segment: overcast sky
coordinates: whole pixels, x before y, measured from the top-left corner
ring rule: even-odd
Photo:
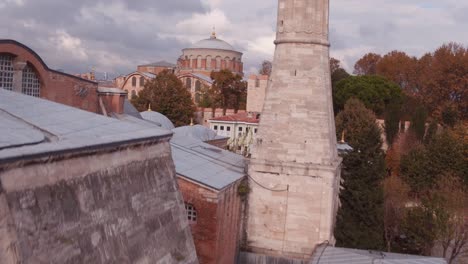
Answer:
[[[182,49],[201,39],[209,37],[212,27],[216,27],[219,38],[226,40],[243,53],[246,73],[254,72],[262,60],[273,58],[277,0],[7,0],[0,0],[0,38],[14,39],[30,47],[38,53],[50,67],[72,73],[89,71],[93,67],[99,72],[108,72],[116,74],[126,74],[136,69],[136,65],[163,60],[175,63]],[[453,40],[467,46],[468,36],[468,0],[331,0],[330,30],[333,56],[341,60],[346,69],[351,71],[356,60],[367,52],[386,53],[397,48],[417,57],[444,44]]]

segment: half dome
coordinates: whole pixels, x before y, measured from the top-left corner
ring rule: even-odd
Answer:
[[[197,42],[190,47],[192,49],[217,49],[224,50],[235,51],[234,47],[225,41],[219,39],[214,36],[210,37],[211,38],[201,40]]]

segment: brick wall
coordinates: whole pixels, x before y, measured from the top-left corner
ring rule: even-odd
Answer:
[[[97,89],[98,85],[97,83],[74,76],[51,70],[47,66],[37,54],[29,48],[17,42],[9,40],[0,41],[0,53],[12,54],[15,58],[15,62],[25,62],[33,66],[39,78],[41,86],[41,97],[49,100],[68,105],[92,112],[99,113]]]
[[[217,203],[218,199],[216,192],[202,187],[199,185],[186,180],[182,177],[178,177],[179,188],[186,203],[192,204],[197,209],[197,222],[190,224],[191,229],[198,257],[200,264],[216,264],[219,262],[216,262],[218,249],[217,246],[217,226],[218,216],[217,211],[218,207]]]

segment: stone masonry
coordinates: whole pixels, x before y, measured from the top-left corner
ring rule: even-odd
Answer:
[[[328,24],[329,0],[279,0],[276,47],[271,78],[269,82],[262,114],[249,168],[251,192],[249,198],[247,228],[247,251],[272,256],[301,259],[310,259],[316,246],[326,241],[334,244],[333,233],[335,216],[337,211],[341,161],[337,154],[334,118],[332,102],[329,59]]]
[[[176,182],[174,166],[171,157],[169,143],[167,138],[156,144],[152,143],[117,149],[108,149],[90,153],[70,154],[42,159],[5,163],[1,161],[0,176],[1,183],[0,198],[0,263],[49,264],[96,263],[130,263],[147,264],[198,263],[184,208],[183,201]]]

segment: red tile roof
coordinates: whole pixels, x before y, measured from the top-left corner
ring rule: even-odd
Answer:
[[[215,121],[234,122],[255,123],[259,123],[259,118],[260,114],[256,112],[247,113],[245,112],[243,113],[239,113],[232,115],[218,117],[210,119],[210,121]]]

